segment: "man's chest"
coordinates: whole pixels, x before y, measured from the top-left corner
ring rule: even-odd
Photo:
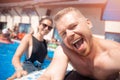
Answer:
[[[75,69],[77,71],[81,74],[88,76],[92,76],[98,78],[103,79],[108,76],[113,74],[114,72],[114,68],[112,71],[112,68],[110,66],[112,63],[109,57],[107,56],[98,56],[100,57],[96,57],[93,61],[89,60],[81,59],[79,58],[71,59],[71,63]]]

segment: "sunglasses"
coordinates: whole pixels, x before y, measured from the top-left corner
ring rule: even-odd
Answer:
[[[44,28],[46,28],[47,26],[48,30],[51,30],[53,27],[46,25],[48,24],[42,23],[41,23]]]

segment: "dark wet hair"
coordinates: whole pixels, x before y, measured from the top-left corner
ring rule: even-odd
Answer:
[[[52,23],[53,25],[53,21],[51,17],[47,16],[43,16],[39,21],[39,23],[40,25],[42,21],[46,20],[50,20]]]

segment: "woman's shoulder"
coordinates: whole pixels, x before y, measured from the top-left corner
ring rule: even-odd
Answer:
[[[31,38],[33,36],[30,34],[26,34],[25,37]]]
[[[25,34],[25,37],[24,35],[23,40],[29,40],[33,37],[32,36],[31,34]]]

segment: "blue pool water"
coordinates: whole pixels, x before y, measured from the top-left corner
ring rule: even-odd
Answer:
[[[12,61],[12,58],[19,44],[20,43],[15,42],[11,44],[8,44],[0,43],[0,80],[5,80],[15,72],[13,71],[15,71],[11,61]],[[50,61],[50,60],[45,59],[44,63],[43,64],[42,68],[45,68],[49,65]],[[53,57],[53,52],[54,54],[53,50],[49,50],[48,52],[48,56],[51,57]],[[21,61],[24,61],[25,57],[23,55]]]

